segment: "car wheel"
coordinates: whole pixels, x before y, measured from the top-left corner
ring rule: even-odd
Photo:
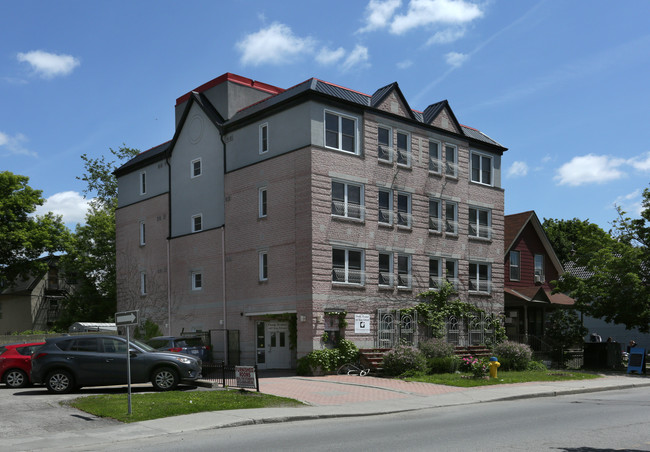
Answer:
[[[46,386],[49,392],[54,393],[63,394],[71,392],[74,388],[74,383],[72,375],[68,371],[62,370],[56,370],[49,373],[46,378]]]
[[[153,372],[151,382],[155,389],[161,391],[165,391],[174,389],[178,385],[179,379],[177,373],[174,369],[167,367],[162,367],[157,369]]]
[[[14,388],[21,388],[27,386],[28,382],[29,382],[27,374],[23,370],[17,369],[11,369],[5,373],[4,379],[4,383],[9,387]]]

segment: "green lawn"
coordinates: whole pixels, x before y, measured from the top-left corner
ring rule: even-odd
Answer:
[[[407,381],[414,381],[446,385],[462,387],[469,387],[529,382],[544,381],[578,380],[598,378],[600,375],[575,371],[556,371],[549,370],[545,371],[499,371],[496,379],[490,378],[489,380],[472,378],[467,374],[441,374],[421,375],[404,378]]]
[[[65,403],[70,406],[94,415],[101,417],[113,418],[126,423],[208,411],[213,411],[273,407],[289,407],[304,406],[300,401],[255,392],[235,390],[214,390],[212,391],[175,391],[155,393],[140,393],[132,394],[132,414],[128,415],[128,409],[127,394],[110,394],[82,397]]]

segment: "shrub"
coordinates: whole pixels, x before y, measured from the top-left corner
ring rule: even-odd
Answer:
[[[439,338],[433,338],[422,341],[420,341],[419,346],[420,350],[426,358],[445,358],[454,356],[455,348],[453,344],[450,344]]]
[[[349,362],[355,362],[358,357],[358,349],[354,343],[348,340],[340,339],[337,347],[332,349],[327,349],[315,350],[304,356],[298,359],[296,371],[298,375],[309,375],[320,369],[323,372],[332,372],[338,369],[342,365]]]
[[[545,371],[549,369],[547,367],[543,362],[531,360],[533,361],[530,361],[527,367],[528,372],[529,371]]]
[[[407,346],[399,346],[383,355],[383,370],[384,374],[391,376],[401,375],[406,372],[425,372],[427,366],[426,359],[422,353],[416,348]]]
[[[429,358],[427,361],[427,369],[428,373],[433,374],[448,373],[452,373],[456,372],[459,368],[460,362],[460,358],[456,356],[448,356],[444,357],[439,357]]]
[[[501,370],[512,370],[519,371],[526,370],[532,359],[532,350],[528,345],[510,341],[506,341],[499,344],[494,347],[494,353],[501,365]]]
[[[478,377],[484,376],[489,370],[489,366],[488,362],[486,358],[482,358],[469,356],[464,358],[460,359],[460,363],[459,367],[462,372],[467,372],[472,373],[473,376]]]

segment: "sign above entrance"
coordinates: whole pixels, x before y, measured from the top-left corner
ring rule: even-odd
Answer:
[[[370,334],[370,314],[355,314],[355,334]]]

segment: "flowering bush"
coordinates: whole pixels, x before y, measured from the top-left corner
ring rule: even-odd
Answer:
[[[487,374],[489,370],[489,366],[488,361],[484,358],[479,358],[470,356],[461,359],[460,367],[461,371],[473,373],[471,374],[475,377],[481,377]]]
[[[450,344],[439,338],[433,338],[421,341],[420,340],[419,347],[420,351],[424,354],[426,358],[445,358],[454,356],[454,345]]]
[[[506,370],[517,370],[522,371],[527,369],[532,359],[532,350],[528,345],[510,341],[505,341],[494,347],[494,353],[501,365],[501,369]]]
[[[400,375],[406,372],[416,373],[426,371],[426,359],[422,353],[416,348],[407,346],[399,346],[394,349],[385,353],[383,357],[383,373],[390,376]]]

